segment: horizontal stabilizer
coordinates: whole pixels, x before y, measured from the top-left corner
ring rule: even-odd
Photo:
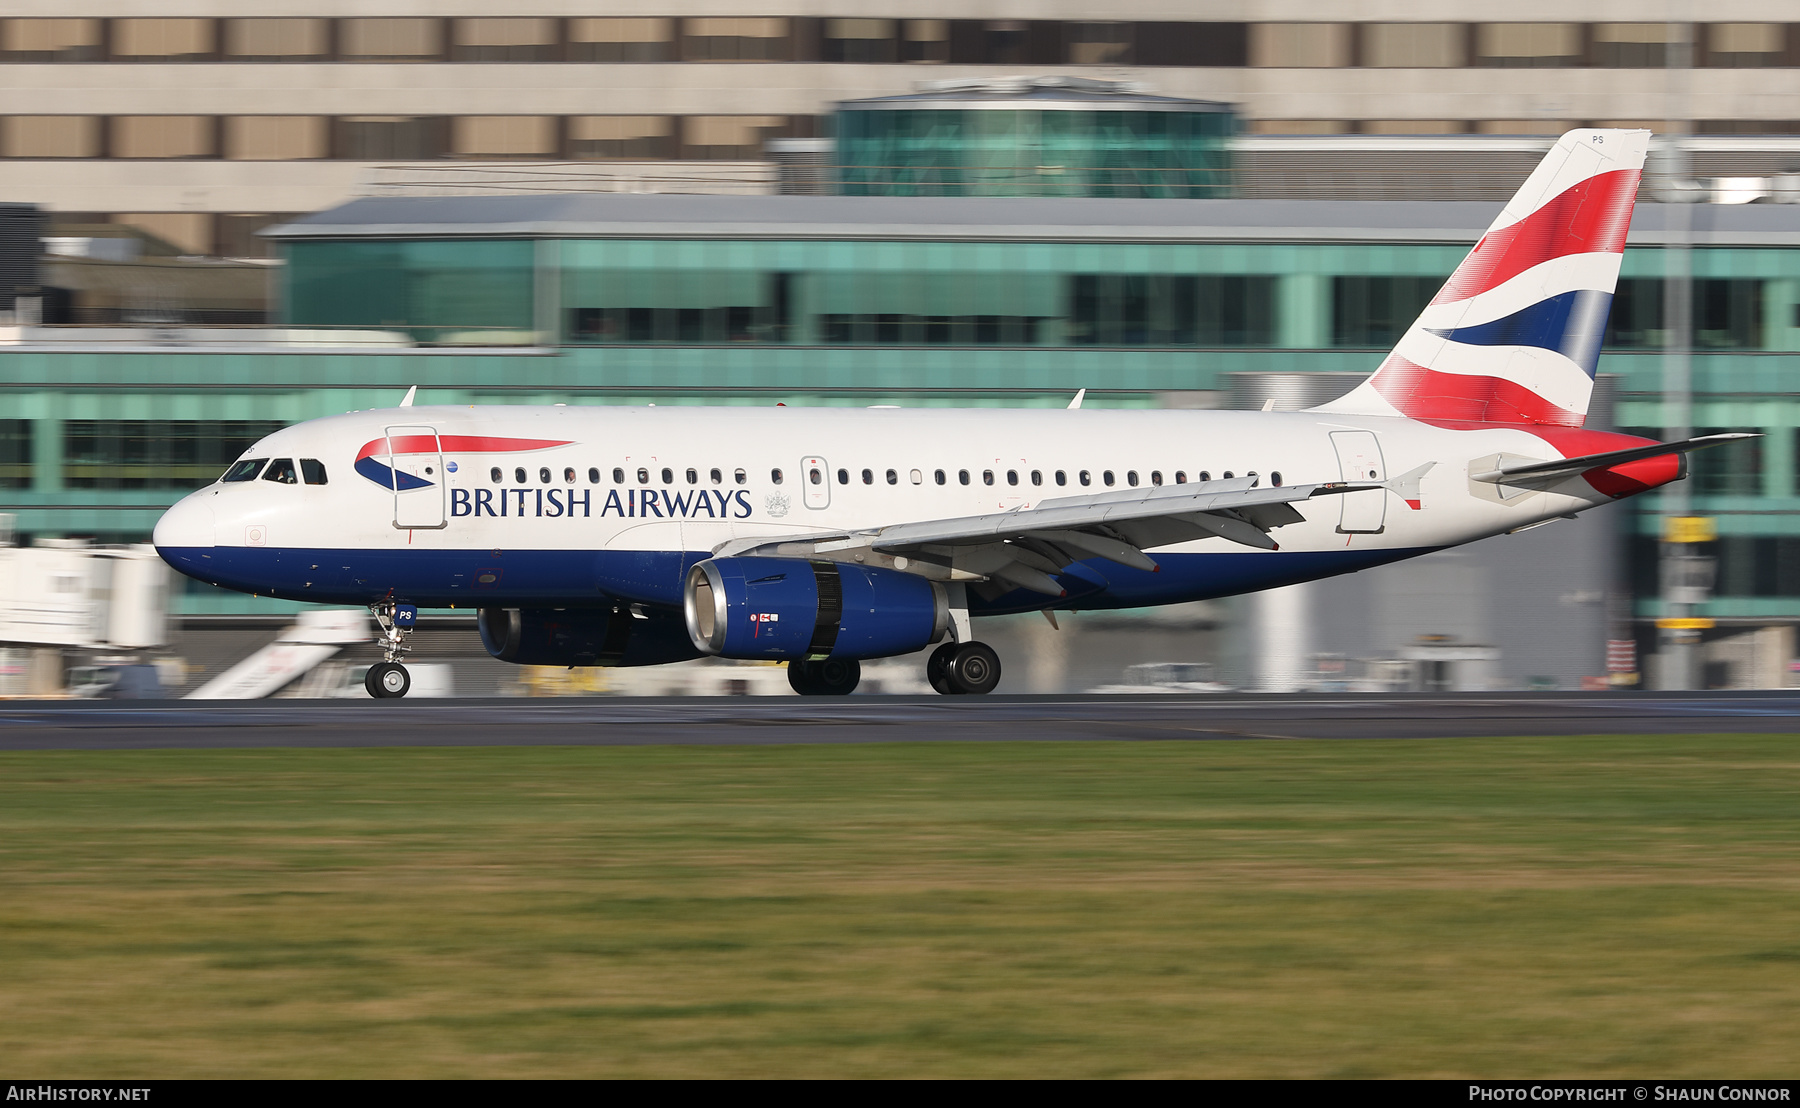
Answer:
[[[1758,434],[1737,432],[1701,436],[1680,441],[1542,462],[1508,464],[1483,473],[1471,474],[1473,480],[1499,484],[1529,481],[1535,484],[1576,476],[1591,471],[1655,457],[1685,453],[1737,441],[1763,437]]]

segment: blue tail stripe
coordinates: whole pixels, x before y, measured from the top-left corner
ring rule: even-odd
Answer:
[[[1579,365],[1590,378],[1594,376],[1613,297],[1612,293],[1590,290],[1576,290],[1557,295],[1497,320],[1472,326],[1429,330],[1431,334],[1463,344],[1485,346],[1529,346],[1561,353]]]

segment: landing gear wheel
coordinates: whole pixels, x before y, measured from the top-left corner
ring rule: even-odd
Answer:
[[[390,662],[382,662],[371,666],[365,678],[365,687],[371,697],[379,699],[404,697],[410,689],[410,675],[402,664]]]
[[[958,644],[954,642],[946,642],[938,647],[929,657],[926,668],[927,681],[936,692],[946,695],[952,695],[960,692],[949,681],[948,676],[950,661],[956,652]]]
[[[1001,675],[1001,666],[996,652],[984,643],[970,642],[958,645],[947,666],[946,681],[957,693],[976,695],[988,694],[997,686]]]
[[[849,695],[860,683],[860,662],[853,659],[825,659],[821,660],[793,660],[788,663],[788,677],[791,687],[801,695]]]

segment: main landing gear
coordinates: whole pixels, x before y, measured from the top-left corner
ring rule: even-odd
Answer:
[[[384,661],[370,667],[365,677],[365,689],[373,699],[403,698],[410,689],[410,675],[400,660],[410,649],[405,640],[416,627],[417,611],[413,605],[385,601],[369,606],[382,631]]]
[[[997,686],[1001,675],[1001,666],[997,653],[983,642],[945,642],[928,658],[926,674],[928,681],[938,693],[948,695],[977,695],[990,693]]]
[[[860,683],[861,669],[859,660],[826,658],[822,660],[792,660],[787,665],[788,680],[795,692],[801,695],[849,695]]]

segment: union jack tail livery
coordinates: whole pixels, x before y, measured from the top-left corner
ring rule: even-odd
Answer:
[[[1585,130],[1563,135],[1372,376],[1348,395],[1314,410],[1343,414],[1404,416],[1420,420],[1580,427],[1585,417],[1649,138],[1648,130]]]

